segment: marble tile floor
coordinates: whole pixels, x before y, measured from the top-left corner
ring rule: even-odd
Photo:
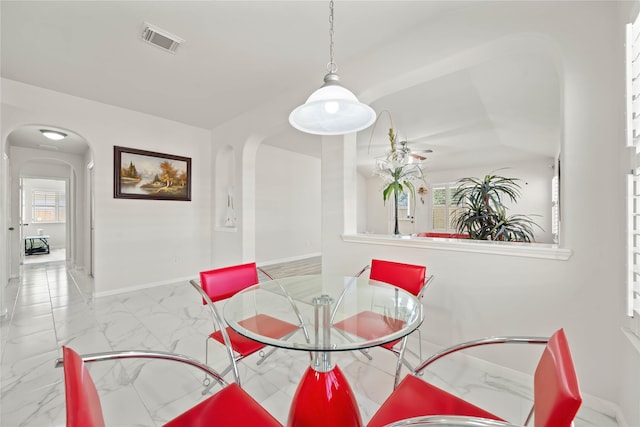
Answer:
[[[49,254],[36,254],[24,256],[23,260],[23,264],[35,264],[48,262],[63,261],[66,256],[66,248],[57,248],[55,249],[51,249]]]
[[[81,353],[130,349],[143,349],[173,351],[204,360],[204,338],[210,331],[211,321],[196,292],[185,282],[94,299],[91,279],[77,272],[67,271],[63,262],[23,265],[20,279],[11,280],[6,293],[8,314],[1,324],[1,378],[0,425],[8,427],[28,426],[45,427],[66,425],[62,369],[52,367],[63,344]],[[90,364],[90,370],[99,391],[107,426],[158,426],[202,400],[201,373],[193,369],[165,361],[127,360]],[[522,423],[531,404],[531,389],[522,383],[445,359],[424,374],[424,378],[514,422]],[[256,366],[257,354],[240,363],[242,386],[282,422],[286,421],[289,406],[297,384],[308,363],[308,355],[303,352],[278,350],[260,366]],[[371,349],[372,363],[356,352],[337,353],[333,358],[348,378],[357,397],[363,419],[366,423],[392,389],[394,357],[390,352],[380,349]],[[575,423],[576,427],[618,427],[614,419],[583,406]],[[211,366],[218,369],[227,366],[223,348],[212,345]]]

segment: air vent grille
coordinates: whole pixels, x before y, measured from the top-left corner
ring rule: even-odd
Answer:
[[[143,41],[158,47],[168,52],[175,53],[176,50],[184,40],[145,22],[142,34]]]

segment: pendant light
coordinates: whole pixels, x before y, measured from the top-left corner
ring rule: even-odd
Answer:
[[[334,60],[334,44],[333,40],[334,30],[334,1],[330,0],[330,61],[327,66],[328,73],[324,78],[324,83],[319,89],[312,93],[304,104],[299,106],[290,113],[289,120],[291,125],[302,132],[319,135],[341,135],[360,131],[372,125],[376,118],[376,114],[372,108],[360,102],[353,93],[339,84],[339,78],[337,74],[337,66]]]

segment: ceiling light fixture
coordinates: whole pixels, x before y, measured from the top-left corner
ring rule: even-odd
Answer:
[[[304,104],[299,106],[290,113],[289,120],[291,125],[302,132],[319,135],[341,135],[355,132],[365,129],[373,124],[376,119],[376,114],[371,107],[358,101],[357,97],[350,91],[339,84],[339,78],[337,74],[338,67],[334,61],[334,1],[330,0],[330,61],[327,65],[327,73],[324,78],[324,83],[319,89],[312,93]]]
[[[39,131],[47,138],[53,140],[61,140],[63,139],[68,135],[66,134],[58,131],[42,129]]]

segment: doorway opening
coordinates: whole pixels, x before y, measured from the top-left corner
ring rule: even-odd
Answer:
[[[67,232],[68,181],[64,179],[46,178],[21,178],[20,188],[21,218],[22,264],[32,264],[61,261],[66,260]]]

